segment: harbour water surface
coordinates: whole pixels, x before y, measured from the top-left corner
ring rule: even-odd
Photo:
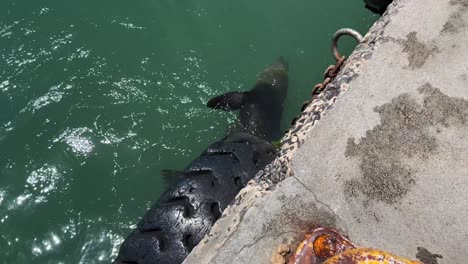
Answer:
[[[163,169],[181,170],[210,143],[223,136],[229,123],[234,121],[234,114],[211,111],[204,106],[212,96],[229,91],[249,89],[258,72],[280,55],[286,56],[290,65],[290,88],[283,122],[285,130],[291,118],[297,114],[302,103],[309,98],[312,86],[321,80],[324,69],[334,61],[329,50],[331,36],[338,28],[351,27],[365,33],[377,17],[364,9],[362,0],[316,1],[244,0],[231,1],[197,0],[143,0],[139,1],[107,0],[41,0],[37,1],[15,0],[1,0],[0,8],[0,263],[109,263],[116,255],[120,244],[147,209],[167,187],[158,173]],[[350,39],[344,41],[343,52],[349,53],[355,45]]]

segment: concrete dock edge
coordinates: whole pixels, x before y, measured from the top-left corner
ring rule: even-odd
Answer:
[[[294,247],[312,227],[327,226],[339,229],[358,245],[382,249],[407,258],[420,260],[425,263],[467,263],[468,254],[468,154],[468,0],[395,0],[381,19],[377,21],[366,35],[363,43],[358,46],[336,79],[325,89],[324,93],[307,107],[300,118],[284,138],[280,156],[241,191],[232,205],[228,207],[209,233],[183,263],[281,263],[288,250]]]

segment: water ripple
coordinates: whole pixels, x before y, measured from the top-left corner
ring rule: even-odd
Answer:
[[[44,95],[38,98],[31,102],[23,109],[19,112],[24,113],[27,109],[31,109],[33,114],[34,113],[38,110],[52,103],[56,103],[60,101],[65,93],[64,92],[58,91],[53,90],[48,92]]]
[[[0,190],[0,205],[4,204],[4,206],[7,210],[2,213],[5,213],[20,209],[24,210],[35,205],[48,202],[49,196],[58,191],[66,192],[68,187],[68,183],[64,183],[64,173],[57,167],[53,165],[45,164],[43,166],[29,173],[26,179],[23,192],[16,197],[11,195],[5,190]],[[5,215],[0,221],[3,222],[8,219],[8,215]]]
[[[90,138],[86,137],[87,134],[91,134],[93,132],[92,129],[85,127],[81,127],[77,128],[68,128],[63,131],[58,137],[53,140],[54,143],[61,142],[66,143],[70,147],[73,152],[79,156],[86,157],[90,155],[95,147],[94,143]]]
[[[115,100],[114,104],[123,104],[137,101],[142,102],[147,101],[149,97],[146,93],[141,87],[146,87],[149,83],[149,81],[144,79],[124,78],[118,81],[113,83],[114,89],[107,95],[111,97]]]

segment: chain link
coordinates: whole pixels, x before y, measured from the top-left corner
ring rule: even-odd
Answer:
[[[302,113],[312,101],[317,98],[318,95],[324,90],[326,86],[334,80],[340,71],[343,66],[345,61],[346,61],[346,57],[341,55],[338,51],[337,44],[340,37],[344,35],[349,35],[356,39],[360,43],[362,42],[363,38],[361,34],[354,30],[347,28],[343,29],[339,29],[333,36],[332,41],[332,52],[336,60],[337,61],[335,65],[331,65],[325,70],[324,74],[324,78],[323,82],[317,84],[313,87],[312,92],[311,100],[304,102],[301,108]],[[299,115],[292,120],[291,125],[294,125],[300,117]]]

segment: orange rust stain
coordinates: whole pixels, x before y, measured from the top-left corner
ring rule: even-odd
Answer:
[[[373,249],[365,248],[361,248],[357,249],[349,249],[344,252],[326,260],[323,264],[422,264],[421,262],[405,259],[389,253],[382,251]]]
[[[313,243],[313,247],[315,252],[317,256],[318,257],[322,259],[326,259],[331,257],[335,255],[335,252],[333,252],[333,248],[332,246],[333,240],[334,242],[333,237],[327,234],[318,237]]]
[[[288,264],[310,264],[321,263],[325,260],[334,256],[348,249],[354,248],[354,246],[349,240],[333,229],[327,228],[317,228],[312,231],[312,233],[306,235],[305,241],[302,241],[295,253],[290,260]]]
[[[383,251],[367,248],[358,248],[348,239],[336,230],[329,228],[318,228],[306,235],[305,241],[302,241],[295,253],[289,261],[289,264],[422,264],[421,262],[405,259]]]
[[[295,253],[288,263],[291,264],[295,264],[306,263],[311,260],[310,259],[311,251],[313,251],[311,244],[312,243],[309,243],[308,239],[306,239],[299,245]]]

